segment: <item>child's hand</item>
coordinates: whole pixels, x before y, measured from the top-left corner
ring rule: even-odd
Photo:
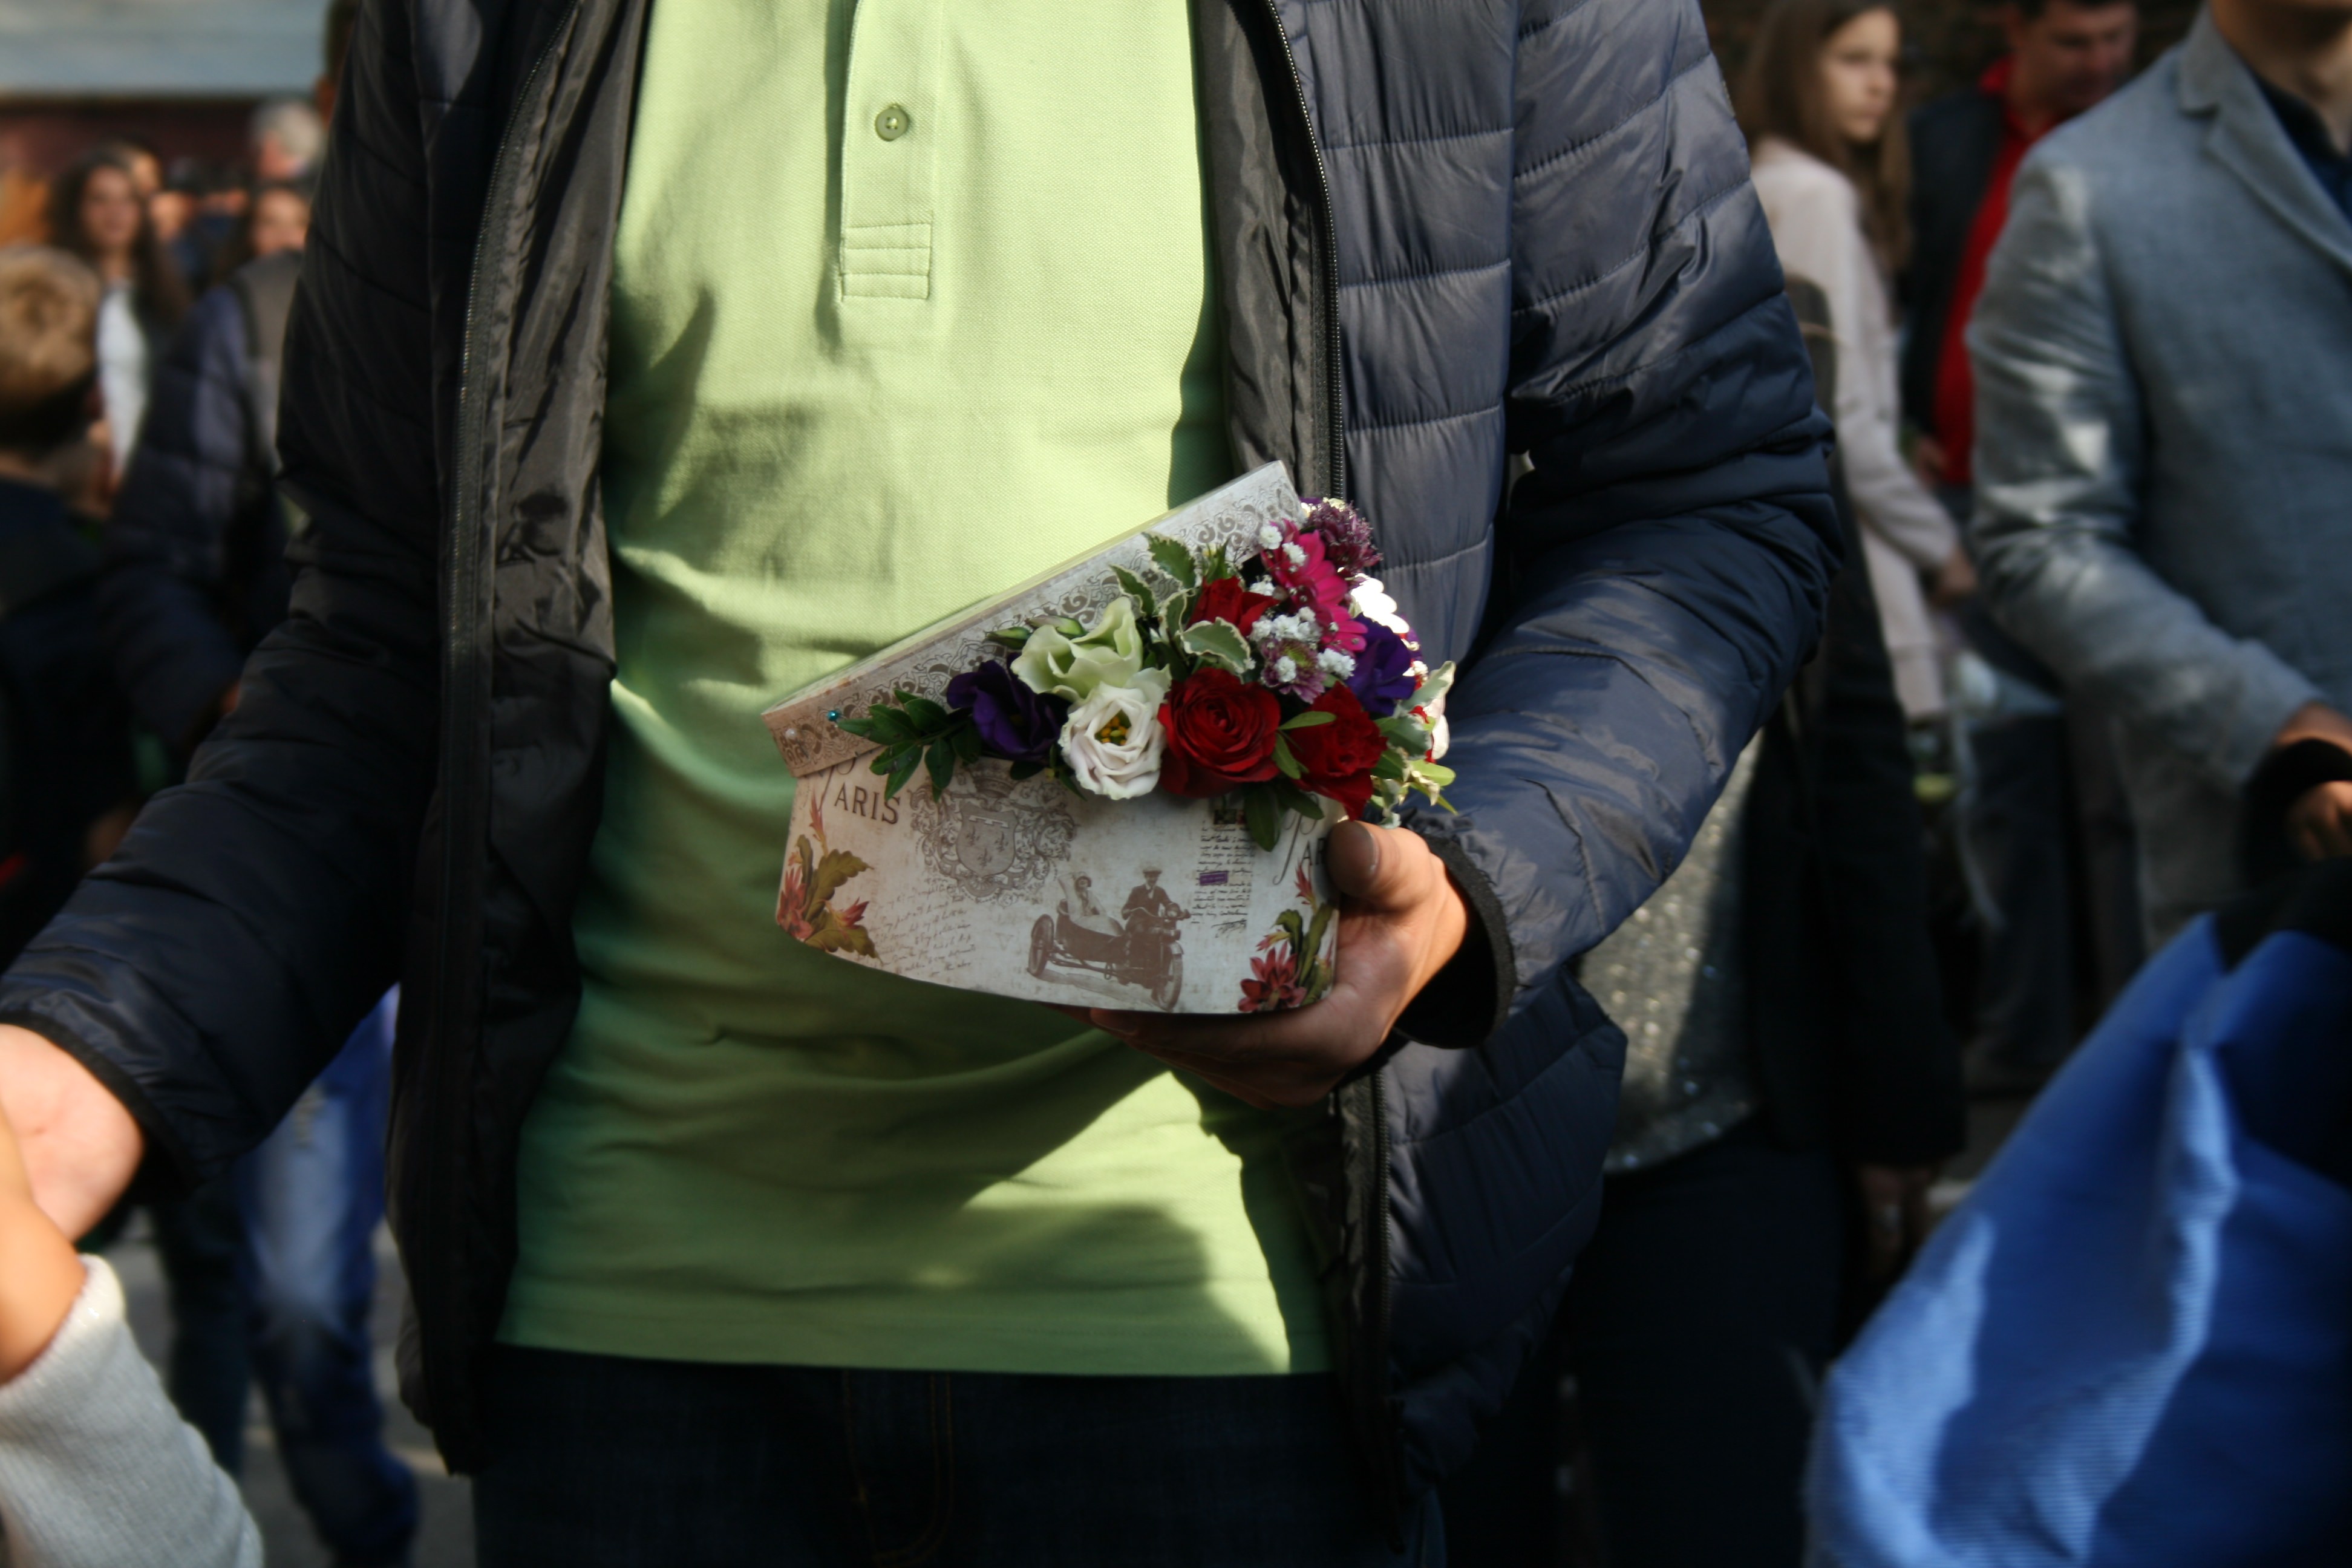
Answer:
[[[0,1113],[0,1384],[13,1379],[35,1361],[55,1335],[83,1286],[87,1273],[71,1243],[36,1205],[13,1131],[4,1113]]]

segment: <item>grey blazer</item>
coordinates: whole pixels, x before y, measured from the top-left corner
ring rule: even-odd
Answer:
[[[2065,680],[2116,713],[2123,777],[2140,833],[2144,910],[2157,941],[2235,889],[2235,795],[2289,714],[2313,699],[2352,711],[2352,229],[2282,131],[2252,74],[2202,12],[2186,41],[2107,104],[2047,137],[2024,163],[1968,337],[1978,385],[1977,509],[1970,533],[1995,617]]]

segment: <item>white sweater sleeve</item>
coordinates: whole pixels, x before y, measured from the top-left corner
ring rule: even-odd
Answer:
[[[1876,266],[1861,226],[1858,200],[1850,183],[1822,164],[1785,155],[1759,162],[1755,181],[1785,273],[1813,282],[1825,296],[1840,365],[1832,417],[1848,489],[1861,525],[1882,537],[1920,571],[1934,570],[1959,545],[1958,528],[1905,462],[1899,449],[1898,412],[1873,391],[1883,381],[1863,369],[1869,356],[1893,353],[1892,324],[1864,321],[1877,292],[1865,287],[1865,273]]]
[[[215,1467],[201,1436],[181,1420],[129,1332],[121,1283],[104,1260],[89,1257],[85,1285],[54,1339],[31,1365],[0,1388],[0,1568],[261,1568],[261,1541],[233,1482]]]

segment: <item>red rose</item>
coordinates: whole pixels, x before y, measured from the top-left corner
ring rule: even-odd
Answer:
[[[1172,690],[1159,717],[1168,740],[1160,772],[1160,787],[1181,796],[1204,797],[1219,795],[1245,784],[1265,781],[1276,773],[1273,747],[1281,721],[1279,702],[1269,689],[1242,681],[1222,668],[1209,667],[1198,670]]]
[[[1355,694],[1345,686],[1334,685],[1311,705],[1311,711],[1331,713],[1331,722],[1286,731],[1286,745],[1303,770],[1300,786],[1339,802],[1353,817],[1360,815],[1372,792],[1372,771],[1387,749],[1389,742],[1365,712]]]
[[[1259,618],[1280,601],[1276,598],[1248,591],[1238,577],[1226,577],[1211,582],[1201,592],[1192,610],[1188,625],[1213,619],[1228,621],[1246,637]]]

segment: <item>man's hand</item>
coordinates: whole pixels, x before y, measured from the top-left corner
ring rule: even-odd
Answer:
[[[1932,490],[1941,486],[1948,466],[1948,455],[1942,444],[1932,437],[1922,434],[1915,438],[1912,452],[1915,473],[1924,486]]]
[[[1974,595],[1979,590],[1979,583],[1972,563],[1963,548],[1956,548],[1930,576],[1928,597],[1931,604],[1939,608],[1952,608]]]
[[[1378,1049],[1406,1006],[1458,951],[1467,931],[1468,910],[1438,859],[1414,833],[1350,823],[1335,829],[1328,845],[1328,871],[1341,900],[1333,988],[1321,1001],[1292,1012],[1235,1018],[1192,1017],[1091,1008],[1086,1020],[1259,1108],[1310,1106]]]
[[[0,1110],[16,1130],[32,1201],[69,1238],[83,1236],[110,1211],[129,1184],[143,1156],[143,1138],[135,1121],[118,1099],[70,1055],[34,1031],[0,1025]]]
[[[87,1274],[68,1237],[34,1205],[26,1173],[7,1118],[0,1114],[0,1384],[9,1381],[37,1359],[63,1321],[82,1288]]]
[[[2352,855],[2352,781],[2317,784],[2299,796],[2288,809],[2285,826],[2290,843],[2307,859],[2315,861]],[[2273,743],[2280,748],[2308,740],[2325,741],[2352,753],[2352,718],[2324,704],[2308,702],[2290,718]]]
[[[1925,1241],[1928,1228],[1927,1194],[1938,1173],[1937,1166],[1897,1167],[1864,1164],[1855,1168],[1865,1212],[1867,1249],[1865,1266],[1870,1279],[1885,1282],[1897,1275]]]

